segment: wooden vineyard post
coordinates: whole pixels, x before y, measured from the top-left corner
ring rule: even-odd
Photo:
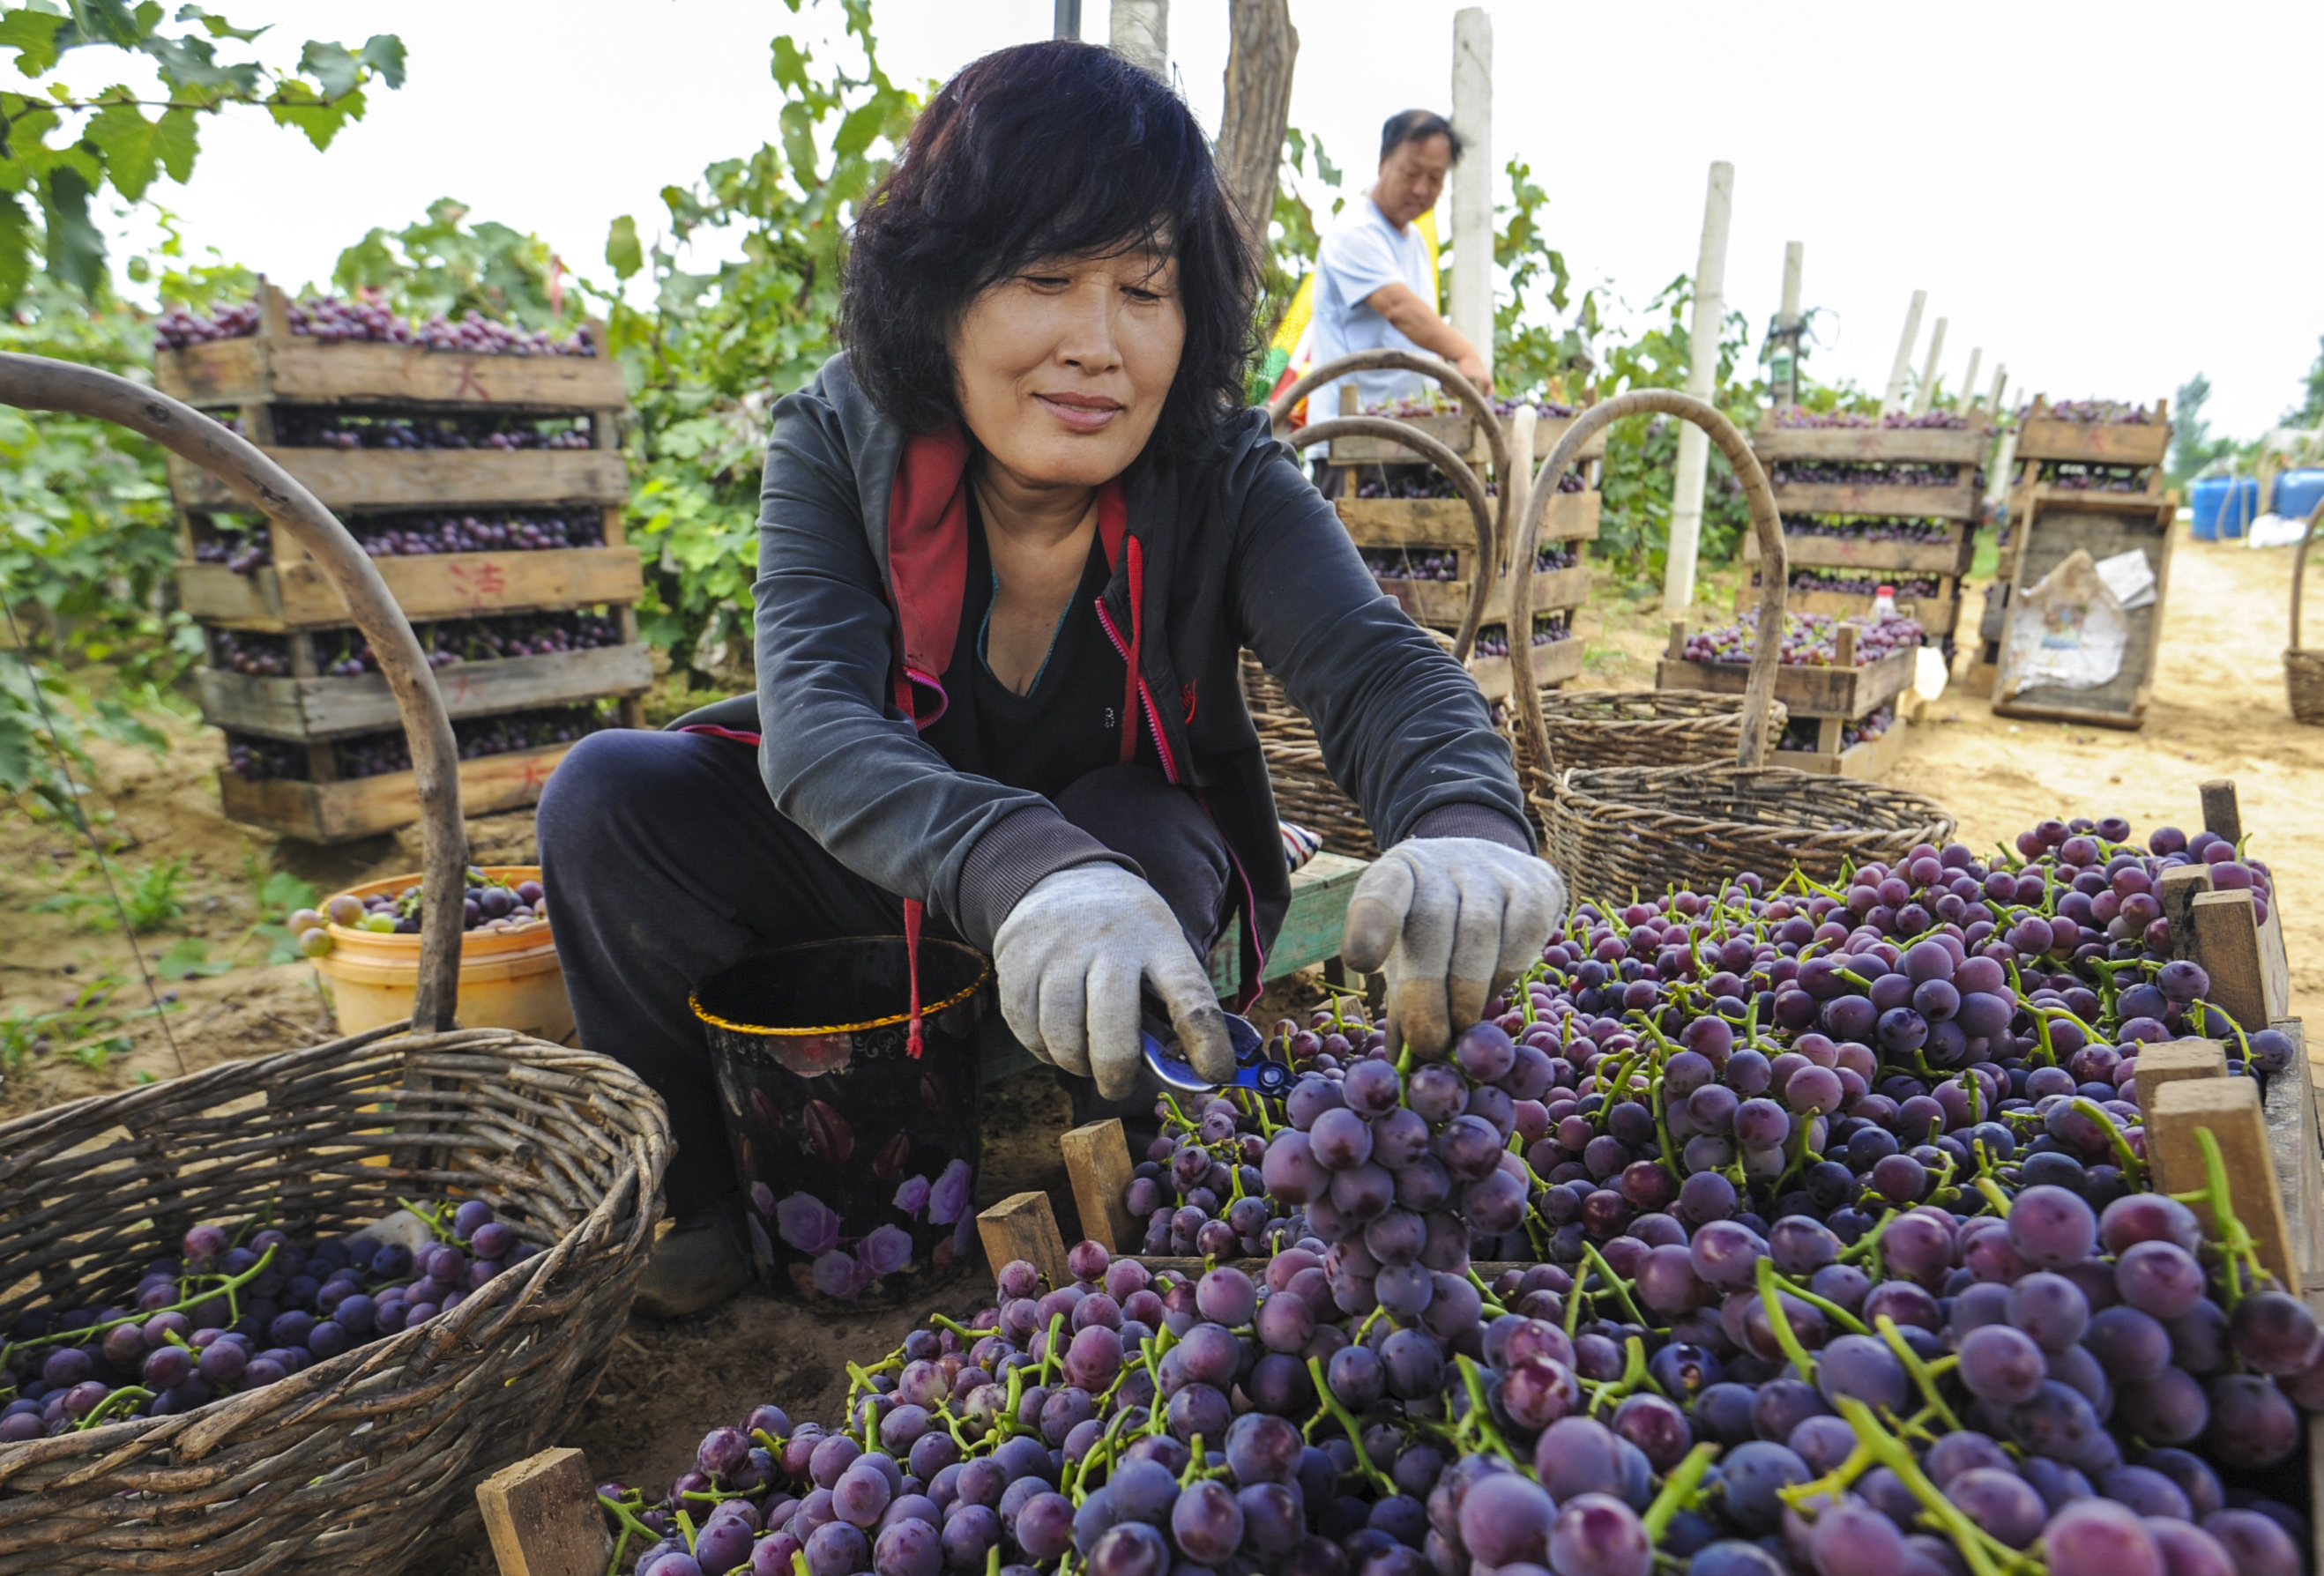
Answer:
[[[2296,1295],[2302,1286],[2282,1193],[2272,1156],[2256,1081],[2247,1077],[2186,1078],[2162,1086],[2146,1113],[2147,1156],[2158,1190],[2183,1194],[2205,1186],[2205,1168],[2196,1135],[2202,1129],[2213,1133],[2224,1163],[2231,1208],[2253,1240],[2263,1267]],[[2207,1238],[2217,1239],[2218,1225],[2200,1205]]]
[[[1134,1167],[1121,1121],[1117,1118],[1091,1123],[1063,1133],[1060,1142],[1084,1237],[1115,1254],[1136,1251],[1142,1242],[1141,1224],[1130,1212],[1124,1198]]]
[[[2159,1089],[2169,1083],[2189,1079],[2226,1078],[2227,1067],[2224,1046],[2215,1039],[2190,1038],[2147,1045],[2141,1049],[2134,1076],[2137,1100],[2142,1112],[2153,1111]]]
[[[595,1482],[582,1451],[554,1447],[514,1463],[479,1483],[475,1494],[501,1576],[602,1576],[611,1557],[610,1541],[597,1504]]]
[[[995,1274],[1010,1261],[1022,1259],[1031,1263],[1053,1287],[1068,1284],[1073,1279],[1065,1266],[1065,1250],[1048,1196],[1037,1191],[1013,1194],[978,1215],[979,1234],[990,1267]]]

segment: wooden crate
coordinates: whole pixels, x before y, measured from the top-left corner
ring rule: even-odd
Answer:
[[[383,676],[255,677],[204,668],[198,675],[203,718],[216,727],[301,743],[401,728],[401,714]],[[458,663],[434,670],[438,689],[450,715],[458,719],[617,696],[639,696],[651,687],[652,676],[649,649],[633,641],[619,645],[543,655]]]
[[[1263,963],[1263,977],[1271,982],[1338,957],[1345,925],[1347,905],[1356,883],[1369,865],[1366,862],[1322,851],[1290,876],[1291,896],[1283,924]],[[1213,986],[1222,998],[1232,997],[1240,988],[1240,918],[1232,918],[1210,954],[1209,967]]]
[[[1472,584],[1467,579],[1448,582],[1376,577],[1382,592],[1395,598],[1416,623],[1455,631],[1467,614]],[[1538,613],[1565,611],[1579,607],[1587,601],[1591,574],[1586,563],[1563,569],[1536,572],[1534,578],[1535,611]],[[1484,622],[1507,622],[1512,586],[1505,578],[1489,594],[1482,617]]]
[[[1791,566],[1803,567],[1841,567],[1960,576],[1968,572],[1975,552],[1974,525],[1958,519],[1949,524],[1941,540],[1923,542],[1886,541],[1785,532],[1786,558]],[[1757,563],[1759,557],[1756,534],[1744,537],[1743,562]]]
[[[407,618],[415,622],[635,602],[642,594],[641,561],[637,549],[622,544],[594,548],[383,558],[374,563]],[[180,605],[200,622],[256,631],[280,632],[348,622],[350,612],[334,586],[313,563],[292,561],[243,576],[217,564],[180,564],[178,574]]]
[[[1466,502],[1457,499],[1342,499],[1334,503],[1342,521],[1359,547],[1389,549],[1409,548],[1473,549],[1478,539],[1473,515]],[[1598,536],[1603,499],[1597,491],[1559,493],[1545,517],[1538,538],[1541,541],[1595,539]]]
[[[1770,416],[1751,434],[1754,455],[1766,465],[1781,459],[1850,463],[1983,465],[1995,441],[1992,431],[1979,424],[1962,429],[1790,428],[1775,425]]]
[[[1490,461],[1491,447],[1475,419],[1463,413],[1396,419],[1452,449],[1454,454],[1473,465]],[[1386,438],[1360,436],[1337,439],[1329,445],[1329,462],[1335,465],[1426,463],[1417,452]],[[1536,465],[1548,455],[1578,417],[1539,419],[1535,429],[1534,456]],[[1607,438],[1603,428],[1588,440],[1575,457],[1577,462],[1603,458]]]
[[[1962,596],[1959,576],[1946,576],[1941,593],[1929,598],[1898,593],[1895,601],[1899,614],[1914,619],[1927,633],[1940,636],[1953,632],[1958,625]],[[1870,615],[1877,598],[1875,594],[1790,589],[1786,592],[1786,612],[1821,613],[1838,618]],[[1738,586],[1734,604],[1738,613],[1756,609],[1759,592],[1756,576]]]
[[[1544,689],[1563,684],[1579,676],[1583,666],[1584,641],[1571,635],[1565,639],[1533,647],[1533,662],[1536,685]],[[1506,656],[1472,656],[1466,666],[1483,694],[1489,700],[1508,700],[1515,694],[1515,677],[1510,659]]]
[[[342,843],[388,832],[418,820],[417,773],[409,770],[336,782],[245,779],[228,769],[219,770],[222,808],[229,819],[281,835],[319,843]],[[572,745],[561,744],[538,750],[463,760],[459,767],[461,809],[471,816],[536,804],[547,779]]]
[[[2148,496],[2035,488],[2015,525],[2017,549],[2009,598],[2012,606],[2078,548],[2098,561],[2135,548],[2146,553],[2157,581],[2155,600],[2150,605],[2127,612],[2128,637],[2121,669],[2107,685],[2077,691],[2043,686],[2008,697],[2006,660],[1996,680],[1994,712],[2007,716],[2132,729],[2143,727],[2157,657],[2162,615],[2167,599],[2175,507],[2168,501]]]
[[[261,445],[263,450],[332,511],[422,511],[447,507],[584,505],[622,505],[629,496],[624,456],[617,447],[575,450],[377,449],[294,448]],[[189,510],[245,510],[250,506],[217,475],[173,455],[168,459],[171,489],[180,507]]]
[[[1918,650],[1907,648],[1860,667],[1778,665],[1774,696],[1784,703],[1793,717],[1808,716],[1858,721],[1911,686],[1917,663]],[[1742,695],[1747,687],[1750,664],[1693,661],[1684,658],[1686,624],[1674,621],[1665,658],[1658,663],[1656,687]],[[1853,648],[1853,630],[1841,629],[1840,655],[1845,659]]]
[[[628,402],[621,364],[609,356],[484,355],[389,344],[327,341],[290,332],[288,300],[280,290],[262,281],[258,289],[259,332],[251,336],[160,351],[155,357],[155,383],[160,392],[204,409],[271,404],[374,404],[534,412],[618,410]]]
[[[1982,490],[1973,476],[1950,485],[1911,485],[1889,484],[1772,484],[1779,512],[1784,515],[1870,516],[1974,521],[1979,512]]]
[[[2166,458],[2172,433],[2166,401],[2157,401],[2154,421],[2144,424],[2098,424],[2064,420],[2050,414],[2046,401],[2039,398],[2017,430],[2015,456],[2016,463],[2073,462],[2134,467],[2161,465]]]
[[[1903,753],[1907,721],[1899,714],[1881,736],[1844,749],[1838,747],[1840,719],[1821,718],[1820,725],[1831,735],[1833,746],[1812,751],[1778,750],[1773,752],[1770,763],[1814,774],[1843,776],[1862,780],[1884,779]]]

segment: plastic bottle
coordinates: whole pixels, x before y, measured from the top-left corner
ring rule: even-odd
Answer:
[[[1880,585],[1876,587],[1876,599],[1873,615],[1877,622],[1895,619],[1900,616],[1896,604],[1895,586],[1887,585]]]

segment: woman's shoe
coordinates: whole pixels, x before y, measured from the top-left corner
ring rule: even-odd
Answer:
[[[752,1275],[748,1254],[742,1244],[739,1197],[730,1196],[681,1217],[655,1244],[635,1295],[633,1311],[655,1319],[674,1319],[704,1312],[730,1299],[750,1282]]]

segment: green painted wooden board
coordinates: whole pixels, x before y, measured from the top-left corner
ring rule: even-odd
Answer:
[[[1265,977],[1272,981],[1328,960],[1339,954],[1348,901],[1368,862],[1320,852],[1304,867],[1291,875],[1291,901],[1281,930],[1265,964]],[[1041,1064],[1014,1039],[998,1010],[991,1012],[980,1027],[981,1081],[988,1083]],[[1211,954],[1213,984],[1222,997],[1231,996],[1240,987],[1240,918],[1233,920]]]

